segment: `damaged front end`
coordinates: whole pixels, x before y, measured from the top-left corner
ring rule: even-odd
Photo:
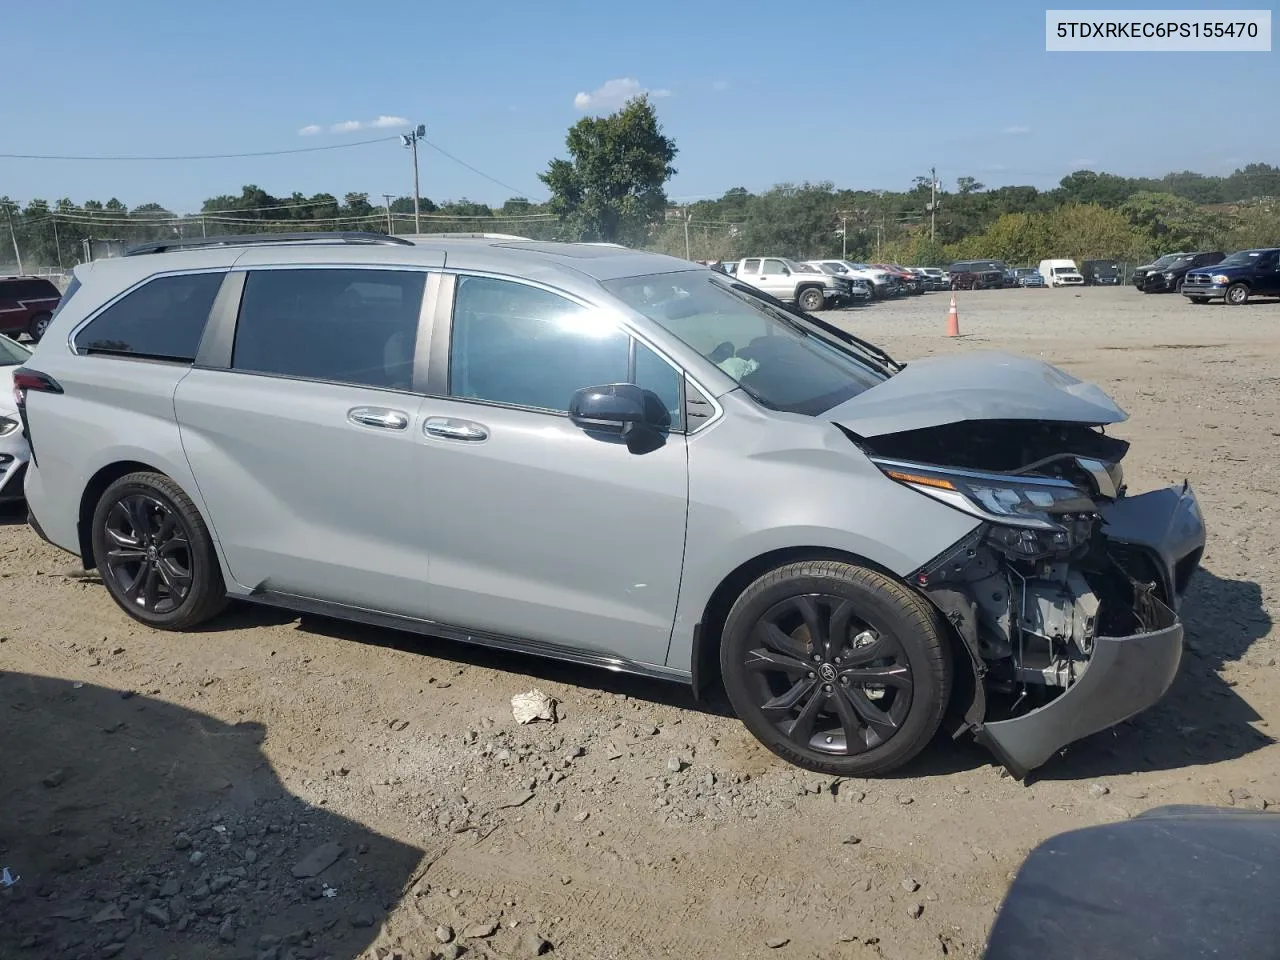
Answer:
[[[1182,649],[1182,627],[1175,613],[1203,551],[1205,531],[1194,493],[1187,484],[1129,497],[1120,463],[1129,445],[1090,425],[1026,420],[952,423],[857,441],[887,477],[981,520],[969,536],[913,573],[911,580],[940,610],[965,644],[977,681],[958,735],[969,730],[1019,779],[1073,741],[1115,725],[1158,702],[1176,677]]]

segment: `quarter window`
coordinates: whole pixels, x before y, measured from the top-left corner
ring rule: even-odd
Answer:
[[[251,271],[246,279],[234,341],[232,367],[238,370],[391,389],[411,389],[413,380],[413,363],[418,322],[426,275],[421,271],[323,268]]]
[[[459,277],[455,298],[449,376],[450,396],[480,400],[564,413],[574,392],[586,386],[632,382],[657,394],[674,422],[678,423],[680,401],[679,374],[671,365],[598,312],[552,293],[522,283],[479,277]]]
[[[108,354],[184,363],[194,362],[209,314],[224,276],[221,272],[158,277],[135,289],[103,311],[74,337],[76,351],[83,354]]]

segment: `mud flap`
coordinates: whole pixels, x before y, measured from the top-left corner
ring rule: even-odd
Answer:
[[[1030,771],[1046,762],[1061,748],[1077,740],[1120,723],[1155,704],[1173,684],[1181,660],[1184,630],[1171,608],[1152,597],[1151,604],[1159,618],[1150,632],[1124,637],[1097,637],[1087,666],[1072,686],[1051,702],[1024,715],[1012,719],[984,724],[974,735],[1017,779],[1024,779]]]

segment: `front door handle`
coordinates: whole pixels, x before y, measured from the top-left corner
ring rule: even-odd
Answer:
[[[473,442],[485,441],[489,435],[488,429],[483,425],[472,421],[441,417],[431,417],[426,420],[423,427],[424,433],[428,436],[437,438]]]
[[[355,407],[348,412],[348,419],[357,425],[394,430],[405,430],[410,422],[407,413],[393,409],[378,407]]]

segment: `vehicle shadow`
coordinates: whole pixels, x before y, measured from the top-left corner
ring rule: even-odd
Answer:
[[[21,673],[0,674],[0,772],[0,907],[0,957],[141,958],[176,956],[216,960],[268,956],[328,957],[355,960],[374,942],[384,917],[411,885],[423,852],[294,796],[281,784],[261,751],[266,728],[254,722],[230,724],[168,703],[97,686]],[[308,858],[318,870],[300,878],[296,868]]]
[[[723,717],[734,717],[733,712],[719,684],[710,685],[702,700],[695,699],[689,685],[569,663],[526,654],[505,651],[461,642],[306,614],[301,617],[299,628],[317,635],[363,643],[400,651],[427,655],[452,663],[517,673],[548,682],[562,683],[596,691],[623,695],[661,705],[697,711]]]

